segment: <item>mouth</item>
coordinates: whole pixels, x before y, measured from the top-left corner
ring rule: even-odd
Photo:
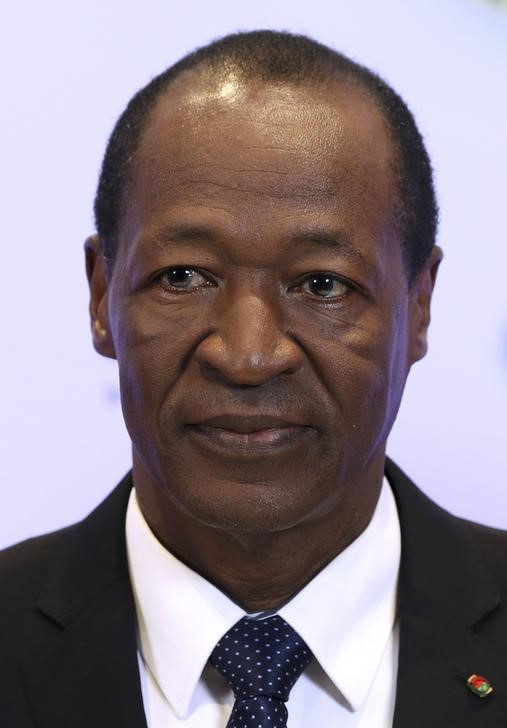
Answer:
[[[281,449],[295,445],[301,439],[315,432],[314,428],[301,423],[268,416],[247,416],[223,415],[192,424],[188,426],[200,439],[218,447],[243,451]]]

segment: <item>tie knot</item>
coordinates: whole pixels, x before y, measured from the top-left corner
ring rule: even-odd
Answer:
[[[312,654],[305,642],[278,614],[264,619],[243,618],[222,637],[211,654],[210,661],[224,676],[234,693],[236,699],[270,696],[282,701],[287,701],[291,689],[312,658]]]

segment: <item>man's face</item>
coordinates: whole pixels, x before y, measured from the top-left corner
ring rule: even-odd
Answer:
[[[160,101],[148,123],[132,168],[117,256],[109,286],[95,297],[104,333],[96,348],[118,358],[123,412],[134,450],[134,479],[142,501],[144,490],[154,492],[200,522],[226,529],[274,531],[321,518],[357,500],[358,509],[365,493],[379,485],[386,439],[396,414],[409,367],[424,351],[432,272],[429,266],[409,290],[399,240],[393,224],[392,148],[382,119],[371,101],[343,85],[324,90],[239,82],[233,75],[215,84],[192,73],[172,84],[169,98]]]

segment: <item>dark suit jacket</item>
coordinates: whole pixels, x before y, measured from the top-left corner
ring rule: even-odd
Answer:
[[[136,656],[136,618],[127,569],[124,526],[131,481],[129,475],[86,520],[58,532],[27,541],[0,553],[0,727],[5,728],[146,728]],[[507,534],[457,519],[428,500],[393,463],[387,462],[386,471],[396,497],[402,529],[402,563],[399,600],[400,650],[394,728],[498,728],[507,724]],[[466,678],[473,673],[486,676],[495,689],[487,698],[479,698],[466,688]]]

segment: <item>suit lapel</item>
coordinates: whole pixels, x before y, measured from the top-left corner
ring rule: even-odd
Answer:
[[[400,646],[394,728],[448,728],[453,725],[462,728],[501,728],[507,721],[507,665],[504,655],[499,648],[481,636],[480,622],[498,613],[500,598],[476,550],[469,541],[468,531],[462,522],[439,508],[417,490],[397,467],[388,461],[386,471],[396,497],[402,532],[402,559],[399,594]],[[484,699],[475,695],[466,687],[466,680],[473,673],[485,676],[494,687],[494,692]]]
[[[394,728],[428,728],[448,728],[453,725],[462,728],[498,728],[506,724],[507,708],[504,687],[507,683],[507,672],[504,658],[494,646],[483,640],[470,629],[443,612],[440,607],[423,602],[422,595],[412,595],[412,604],[405,604],[400,616],[400,648]],[[474,673],[486,676],[494,687],[494,693],[482,699],[470,692],[466,685],[467,678]]]
[[[146,728],[137,662],[136,625],[135,609],[129,583],[124,533],[125,513],[131,482],[127,477],[103,504],[82,523],[70,528],[67,535],[65,557],[53,566],[38,604],[41,620],[50,621],[53,625],[46,647],[24,666],[24,680],[38,728],[91,728],[109,728],[120,725],[124,728]]]

